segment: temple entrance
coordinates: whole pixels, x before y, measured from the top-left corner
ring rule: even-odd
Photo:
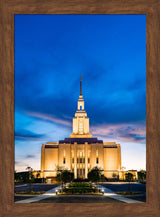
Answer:
[[[77,178],[84,179],[85,179],[85,158],[84,151],[77,151]]]
[[[85,169],[77,169],[77,178],[80,179],[85,179]]]

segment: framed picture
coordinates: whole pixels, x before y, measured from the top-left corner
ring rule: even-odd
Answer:
[[[146,202],[146,77],[146,15],[79,15],[15,15],[15,96],[15,203],[43,202],[74,203],[88,202],[97,203],[118,202],[135,203]]]
[[[159,73],[158,69],[159,53],[159,20],[158,14],[160,5],[155,1],[120,1],[105,2],[101,1],[95,2],[76,1],[72,2],[65,1],[49,1],[45,2],[31,1],[20,1],[2,1],[2,11],[1,15],[2,21],[1,29],[2,41],[2,74],[1,85],[2,89],[1,112],[2,117],[1,138],[1,183],[2,201],[0,210],[3,216],[96,216],[159,216],[159,201],[160,193],[158,189],[159,177],[159,154],[160,150],[158,128],[159,120]],[[138,99],[132,111],[131,104],[124,104],[130,106],[131,115],[136,111],[135,117],[139,125],[123,125],[131,120],[127,109],[122,109],[126,116],[124,121],[119,119],[122,115],[121,111],[123,99],[115,96],[113,91],[112,101],[114,106],[114,99],[120,105],[119,114],[114,112],[115,107],[113,106],[112,112],[108,109],[110,116],[103,118],[103,130],[100,124],[103,113],[90,102],[91,108],[85,111],[89,97],[100,105],[105,101],[104,108],[107,100],[103,95],[103,100],[97,95],[93,93],[94,89],[89,87],[89,82],[95,83],[98,88],[98,79],[101,84],[98,89],[106,95],[106,91],[111,91],[110,82],[106,83],[107,68],[114,72],[113,67],[104,65],[103,58],[107,58],[113,64],[113,54],[116,62],[118,57],[124,57],[125,49],[129,49],[137,54],[133,56],[126,50],[126,64],[136,56],[139,62],[136,73],[132,68],[128,78],[123,64],[119,68],[120,73],[115,74],[120,78],[115,80],[115,86],[121,86],[138,84],[130,81],[130,77],[141,80],[139,84],[141,91],[137,95]],[[87,180],[84,192],[89,191],[93,194],[110,194],[110,200],[104,203],[97,200],[97,195],[95,201],[89,200],[83,203],[79,200],[74,201],[70,199],[59,202],[52,201],[42,197],[40,203],[29,198],[29,202],[23,198],[19,199],[15,196],[16,189],[13,180],[20,181],[20,172],[14,174],[14,170],[27,167],[28,171],[25,175],[28,179],[27,183],[31,183],[34,174],[34,180],[40,176],[41,182],[47,182],[46,186],[58,179],[58,174],[60,175],[61,189],[55,190],[56,194],[67,194],[74,184],[63,187],[62,173],[68,173],[71,180]],[[107,191],[107,184],[96,185],[98,181],[92,174],[98,169],[101,175],[101,182],[105,179],[131,182],[138,177],[136,163],[130,164],[135,166],[124,171],[121,161],[126,163],[121,156],[123,145],[119,144],[124,142],[123,137],[128,141],[145,143],[146,135],[146,145],[142,150],[137,146],[141,143],[134,143],[137,148],[134,154],[138,156],[138,150],[143,152],[143,157],[137,157],[140,169],[146,163],[146,201],[128,199],[128,203],[123,199],[116,200],[118,194],[113,191]],[[95,56],[90,54],[92,44],[96,45],[96,39],[100,40],[99,47],[104,43],[104,55]],[[115,44],[105,42],[109,39],[109,29],[107,35],[107,24],[116,23],[119,19],[119,26],[111,26],[118,31],[112,31],[115,35]],[[32,171],[36,154],[36,140],[43,143],[37,146],[41,151],[39,161],[41,158],[41,168]],[[65,96],[60,104],[53,103],[57,108],[52,114],[50,109],[55,107],[48,106],[55,100],[51,100],[49,95],[53,93]],[[52,122],[65,126],[65,130],[59,126],[55,130],[55,136],[49,137],[53,124],[49,126]],[[75,102],[77,106],[72,126],[71,104]],[[116,57],[113,51],[105,53],[105,43],[110,50],[114,49],[120,52]],[[113,123],[111,128],[106,124],[105,118],[111,118]],[[60,32],[64,27],[68,33],[67,40]],[[50,31],[49,21],[56,23],[54,30]],[[45,49],[41,46],[46,39],[43,30],[48,34],[48,43],[44,43]],[[29,42],[32,48],[29,53],[21,44],[27,46]],[[111,154],[117,164],[113,166],[111,160],[107,160]],[[66,93],[70,94],[74,91],[71,102],[67,98]],[[65,50],[64,47],[69,39],[73,42]],[[53,64],[50,69],[42,66],[46,63]],[[38,66],[38,74],[29,72]],[[24,165],[20,162],[20,149],[22,153]],[[53,55],[44,58],[46,50]],[[38,127],[40,123],[46,124],[46,129]],[[126,47],[121,41],[133,44]],[[30,193],[33,186],[29,184],[27,188]],[[127,28],[130,28],[131,38],[127,34]],[[74,71],[78,67],[77,73],[69,72],[69,68]],[[29,113],[23,113],[27,105]],[[28,128],[24,121],[32,123]],[[116,138],[116,142],[109,141],[112,137]],[[41,103],[36,99],[40,93]],[[74,27],[84,25],[80,30]],[[110,79],[113,83],[114,76],[110,75]],[[28,137],[33,139],[30,146]],[[49,73],[54,67],[54,75]],[[138,120],[144,120],[143,124],[139,124]],[[54,91],[51,83],[55,81]],[[118,122],[123,126],[123,130],[119,127]],[[70,130],[73,132],[65,139]],[[84,48],[81,43],[76,42],[83,40]],[[19,71],[23,71],[21,80]],[[96,50],[100,54],[103,50],[98,51],[98,44]],[[65,89],[61,92],[58,88],[62,89],[62,85]],[[75,194],[82,193],[83,188]],[[146,51],[145,48],[145,32],[146,34]],[[118,198],[126,198],[121,194]],[[101,113],[96,119],[95,114]],[[67,55],[73,57],[67,60]],[[43,61],[36,63],[42,57]],[[72,86],[66,89],[66,84]],[[146,162],[144,153],[146,147]],[[145,117],[145,104],[146,106],[146,120]],[[71,64],[67,66],[64,61]],[[109,89],[100,87],[104,85]],[[90,61],[92,56],[95,61]],[[94,128],[95,121],[98,125]],[[87,36],[89,41],[91,44],[87,43]],[[121,49],[117,48],[121,43]],[[98,62],[102,62],[99,68]],[[75,81],[72,83],[69,77]],[[42,100],[44,94],[46,100]],[[52,56],[56,57],[49,61]],[[45,83],[46,87],[41,90]],[[24,101],[23,95],[27,96]],[[104,128],[108,131],[103,133]],[[33,150],[28,152],[27,148]],[[126,22],[121,22],[122,18]],[[50,43],[55,45],[50,47]],[[28,61],[24,61],[25,56]],[[84,61],[79,61],[80,57]],[[143,94],[143,99],[139,97]],[[138,133],[135,128],[139,128]],[[55,160],[50,163],[50,159]],[[92,180],[95,185],[91,185]],[[58,41],[61,36],[60,44]],[[65,106],[61,109],[64,102]],[[37,58],[33,59],[35,54]],[[77,94],[79,98],[75,99]],[[137,20],[133,21],[136,16]],[[95,72],[99,71],[100,75]]]

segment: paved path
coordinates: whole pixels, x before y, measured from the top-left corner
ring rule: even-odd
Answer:
[[[105,187],[111,189],[111,190],[116,192],[119,191],[119,192],[130,191],[132,189],[133,192],[137,192],[142,193],[142,194],[146,192],[146,184],[139,183],[135,182],[127,183],[129,182],[109,182],[105,183],[98,183]]]
[[[101,195],[83,195],[79,194],[81,195],[64,195],[62,196],[58,195],[53,197],[47,198],[43,200],[41,200],[37,203],[97,203],[95,204],[100,203],[123,203],[123,202],[116,200],[112,198]]]
[[[32,197],[32,198],[25,199],[23,200],[17,201],[14,203],[30,203],[39,201],[50,197],[56,196],[56,190],[60,189],[59,188],[59,186],[57,187],[55,187],[50,190],[45,192],[44,194]]]
[[[40,192],[45,191],[42,193],[46,193],[45,192],[50,190],[53,188],[54,188],[58,186],[58,184],[54,184],[38,183],[32,183],[30,186],[31,191],[38,192]],[[28,184],[23,184],[25,185],[21,185],[15,186],[15,193],[22,192],[22,191],[26,193],[28,192],[28,188],[29,188]]]
[[[144,203],[141,201],[135,200],[125,197],[122,196],[117,194],[113,191],[108,188],[104,187],[105,186],[98,185],[99,188],[104,190],[104,196],[112,198],[126,203]]]
[[[135,200],[125,197],[122,196],[117,194],[113,191],[108,188],[105,187],[101,185],[98,185],[99,188],[104,190],[104,196],[107,197],[120,201],[126,203],[143,203],[143,202],[136,200]],[[18,201],[14,202],[17,203],[31,203],[35,202],[49,198],[57,196],[56,195],[56,190],[60,189],[59,188],[59,186],[57,187],[55,187],[48,191],[47,191],[43,194],[38,196],[34,196],[34,197]]]

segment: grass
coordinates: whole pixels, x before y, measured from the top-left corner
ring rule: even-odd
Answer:
[[[16,194],[20,194],[24,195],[24,194],[37,195],[44,194],[46,192],[44,191],[43,191],[39,192],[41,191],[36,192],[32,191],[31,192],[19,191],[20,192],[16,192]]]
[[[96,193],[97,189],[96,188],[88,187],[67,187],[69,188],[65,188],[63,191],[63,192],[68,193],[73,193],[71,194],[76,193]]]
[[[125,192],[116,192],[117,194],[129,196],[127,195],[138,195],[143,193],[141,192],[129,192],[123,191]]]

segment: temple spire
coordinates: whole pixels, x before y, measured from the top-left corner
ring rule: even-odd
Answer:
[[[82,76],[80,74],[80,94],[82,97],[82,79],[81,78]]]

